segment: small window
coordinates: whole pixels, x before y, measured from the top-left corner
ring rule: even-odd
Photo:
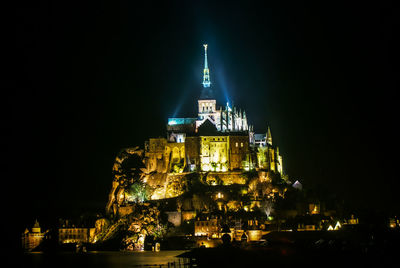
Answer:
[[[237,148],[238,146],[238,142],[237,141],[235,145],[236,145]]]
[[[243,143],[241,143],[241,147],[243,147]]]

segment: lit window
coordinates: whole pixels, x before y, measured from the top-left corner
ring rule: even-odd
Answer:
[[[236,142],[236,147],[238,147],[238,142]]]
[[[241,147],[243,147],[243,143],[241,143]]]

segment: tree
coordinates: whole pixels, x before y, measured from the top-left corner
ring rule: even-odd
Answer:
[[[147,186],[146,184],[139,181],[137,181],[131,185],[128,193],[127,200],[131,202],[142,203],[148,200],[148,191]]]

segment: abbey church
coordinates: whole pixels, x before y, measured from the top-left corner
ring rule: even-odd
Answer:
[[[145,151],[145,162],[147,170],[168,173],[197,172],[213,172],[246,171],[256,169],[283,173],[282,160],[278,148],[273,147],[271,132],[268,127],[265,134],[254,134],[253,127],[249,124],[245,111],[234,107],[230,107],[229,102],[224,106],[217,107],[217,102],[210,78],[207,55],[207,45],[204,44],[204,58],[203,85],[202,90],[199,94],[198,105],[198,113],[196,117],[180,118],[169,118],[167,125],[167,138],[152,138],[146,142]]]

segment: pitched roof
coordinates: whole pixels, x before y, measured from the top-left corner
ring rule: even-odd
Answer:
[[[215,125],[208,118],[199,126],[198,131],[199,135],[210,136],[216,136],[221,134],[217,129]]]

